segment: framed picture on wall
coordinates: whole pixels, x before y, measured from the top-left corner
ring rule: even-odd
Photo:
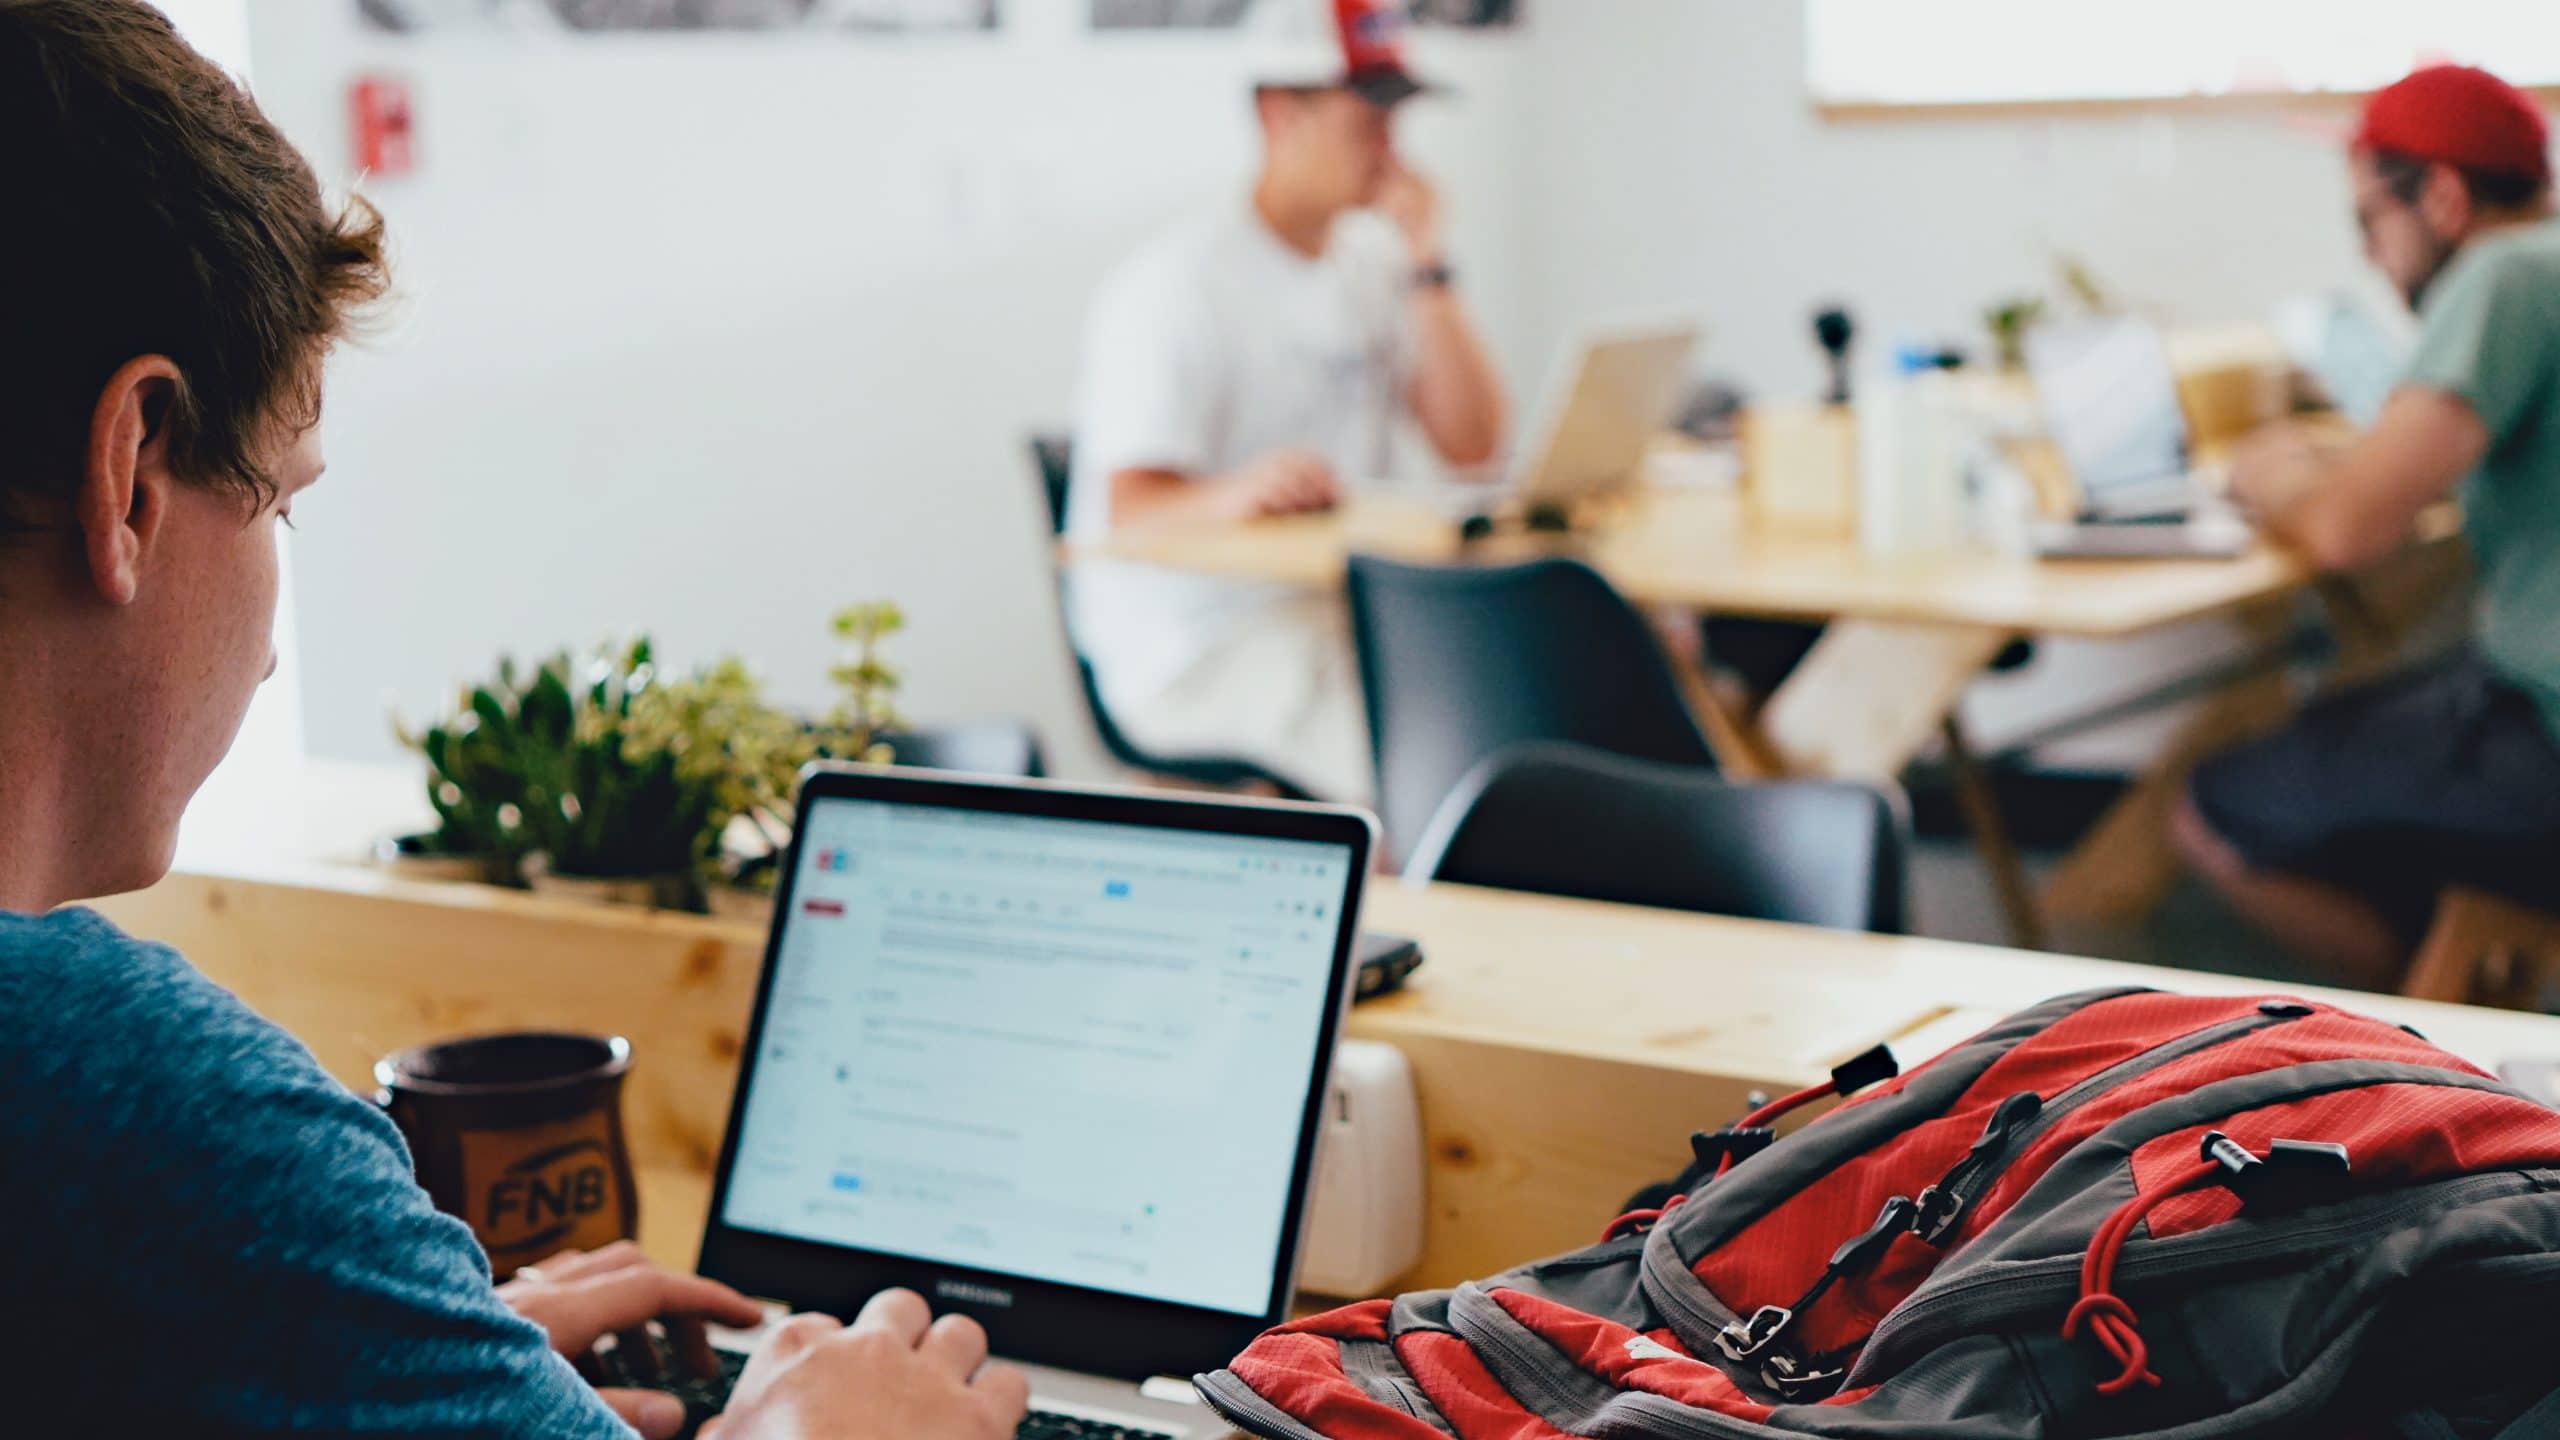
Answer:
[[[1090,0],[1093,27],[1100,30],[1194,29],[1253,29],[1263,22],[1268,12],[1304,9],[1308,0]],[[1476,28],[1508,26],[1514,22],[1522,0],[1409,0],[1412,17],[1421,24]]]
[[[367,27],[401,34],[453,30],[599,32],[656,31],[762,31],[785,30],[899,33],[910,32],[992,30],[999,26],[1001,0],[355,0]]]

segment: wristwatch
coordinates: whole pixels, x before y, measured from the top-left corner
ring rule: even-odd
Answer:
[[[1410,276],[1409,283],[1414,290],[1449,290],[1455,285],[1456,271],[1445,261],[1416,266]]]

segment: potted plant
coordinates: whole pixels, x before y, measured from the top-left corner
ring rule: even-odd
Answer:
[[[465,688],[450,713],[414,733],[395,715],[394,730],[403,745],[421,754],[427,765],[427,798],[439,821],[433,830],[386,838],[377,846],[377,860],[409,878],[516,885],[529,841],[521,807],[522,788],[514,767],[515,710],[521,683],[512,662],[502,662],[496,681]]]
[[[2043,317],[2046,302],[2039,296],[2020,296],[2003,301],[1989,308],[1985,314],[1985,326],[1992,338],[1998,365],[2005,370],[2013,372],[2023,371],[2026,365],[2025,336]]]
[[[904,615],[894,603],[880,602],[849,607],[832,618],[831,627],[845,650],[828,674],[840,697],[828,714],[813,723],[767,717],[742,731],[734,748],[738,787],[718,882],[706,887],[707,905],[712,914],[746,923],[769,923],[782,857],[788,846],[798,773],[813,759],[883,761],[886,757],[878,738],[901,725],[892,701],[902,676],[881,657],[882,643],[904,627]]]
[[[705,855],[722,779],[716,754],[706,757],[694,737],[702,713],[716,704],[708,676],[680,682],[662,677],[646,638],[580,656],[558,655],[540,665],[518,704],[515,757],[527,827],[539,850],[529,876],[537,891],[609,902],[691,909],[696,871]]]

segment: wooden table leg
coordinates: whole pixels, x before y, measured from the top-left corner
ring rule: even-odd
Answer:
[[[1763,710],[1761,725],[1787,773],[1895,783],[1914,756],[1941,733],[1942,723],[1964,692],[2014,637],[1998,629],[1873,621],[1835,622]]]
[[[2352,685],[2372,679],[2405,660],[2409,641],[2429,618],[2463,590],[2471,578],[2471,563],[2467,549],[2441,546],[2408,551],[2358,574],[2323,576],[2314,587],[2339,646],[2339,659],[2332,685]]]
[[[1658,612],[1652,617],[1663,651],[1690,712],[1704,734],[1723,774],[1741,781],[1779,778],[1785,771],[1756,718],[1716,682],[1700,639],[1698,617],[1688,610],[1675,608]]]
[[[2021,857],[2012,843],[1987,783],[1965,747],[1955,713],[1962,694],[2014,637],[2001,630],[1867,621],[1835,622],[1764,709],[1761,721],[1770,751],[1786,773],[1896,784],[1908,763],[1933,737],[1946,742],[1955,766],[1959,799],[2002,905],[2013,944],[2040,948],[2044,933]]]
[[[2007,828],[1996,793],[1968,743],[1959,714],[1951,709],[1942,722],[1942,737],[1959,803],[1996,891],[2013,945],[2030,949],[2046,949],[2046,927],[2021,856]]]
[[[2115,802],[2049,878],[2043,893],[2044,912],[2058,918],[2120,923],[2144,917],[2165,900],[2184,872],[2169,837],[2170,818],[2194,768],[2210,755],[2279,726],[2294,713],[2295,699],[2282,668],[2271,668],[2238,681],[2209,697],[2200,712],[2176,733],[2158,761]],[[2276,654],[2291,630],[2296,606],[2288,599],[2239,614],[2253,651]]]

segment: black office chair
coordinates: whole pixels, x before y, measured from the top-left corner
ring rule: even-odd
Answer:
[[[1909,863],[1905,820],[1895,803],[1876,789],[1844,782],[1797,781],[1739,784],[1691,767],[1629,759],[1573,745],[1511,747],[1478,767],[1453,794],[1415,849],[1409,876],[1597,900],[1884,933],[1904,932]]]
[[[1077,669],[1081,692],[1099,740],[1114,760],[1125,767],[1185,783],[1221,789],[1261,789],[1286,800],[1308,800],[1314,798],[1305,788],[1258,763],[1241,757],[1210,754],[1167,755],[1142,749],[1119,728],[1103,698],[1094,669],[1075,640],[1070,620],[1066,638]],[[1033,436],[1030,445],[1054,537],[1065,534],[1073,465],[1072,440],[1060,434]],[[1061,614],[1066,614],[1064,576],[1060,576]]]
[[[1502,567],[1423,567],[1356,555],[1349,566],[1350,605],[1377,770],[1377,799],[1392,853],[1406,854],[1459,781],[1490,756],[1517,743],[1560,740],[1641,759],[1712,770],[1715,760],[1648,625],[1596,571],[1578,561],[1551,558]]]
[[[1025,723],[1009,720],[984,720],[880,736],[890,752],[890,763],[904,767],[1004,778],[1037,779],[1046,776],[1045,756],[1036,733]]]

